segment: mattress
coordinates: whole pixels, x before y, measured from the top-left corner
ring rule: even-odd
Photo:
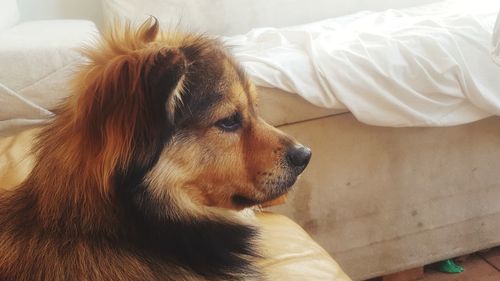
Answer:
[[[279,127],[285,132],[293,136],[312,149],[313,153],[310,164],[299,179],[288,197],[287,203],[273,208],[277,212],[287,215],[302,226],[334,257],[353,280],[362,280],[424,265],[500,245],[500,178],[498,174],[500,167],[500,117],[491,117],[470,124],[441,128],[396,128],[369,126],[356,120],[352,114],[348,113]]]
[[[261,116],[264,119],[273,126],[280,126],[329,116],[342,113],[349,112],[346,110],[326,108],[316,106],[306,101],[298,95],[293,93],[289,93],[279,89],[275,88],[257,87],[258,95],[258,109]]]

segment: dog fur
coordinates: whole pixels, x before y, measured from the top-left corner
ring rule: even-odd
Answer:
[[[294,140],[264,122],[257,114],[255,88],[219,41],[210,37],[176,32],[160,32],[158,22],[152,18],[137,29],[125,24],[110,31],[95,46],[84,50],[89,62],[82,66],[74,81],[73,94],[55,111],[56,115],[39,135],[35,147],[36,164],[28,177],[16,190],[0,192],[0,281],[52,280],[261,280],[266,278],[256,264],[261,257],[257,246],[258,229],[241,210],[274,199],[287,192],[307,164],[309,158],[301,165],[290,165],[286,159],[288,151],[300,147]]]

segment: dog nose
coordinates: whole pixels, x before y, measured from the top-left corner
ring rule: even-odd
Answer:
[[[303,146],[299,146],[297,147],[293,147],[288,150],[287,154],[287,158],[289,162],[293,165],[297,167],[305,167],[309,163],[311,156],[312,152],[311,151],[308,147]]]

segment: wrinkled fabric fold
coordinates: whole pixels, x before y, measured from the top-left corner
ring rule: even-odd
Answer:
[[[495,24],[492,37],[492,46],[493,44],[492,56],[493,60],[500,66],[500,12],[499,10],[498,15]]]
[[[500,115],[500,68],[491,60],[491,43],[495,21],[500,6],[500,2],[487,0],[467,1],[455,1],[442,2],[413,8],[380,12],[364,12],[304,25],[285,28],[258,28],[244,35],[225,38],[226,43],[233,46],[233,52],[259,86],[276,88],[299,95],[311,103],[320,107],[349,110],[361,121],[368,124],[383,126],[447,126],[468,123],[493,115]]]

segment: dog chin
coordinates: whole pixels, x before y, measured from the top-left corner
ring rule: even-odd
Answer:
[[[238,194],[231,196],[232,203],[238,208],[245,208],[254,206],[259,205],[264,205],[268,202],[272,201],[288,193],[292,188],[298,177],[290,177],[284,181],[280,181],[278,185],[270,187],[265,187],[271,191],[267,194],[266,194],[264,198],[251,198],[248,196]]]

